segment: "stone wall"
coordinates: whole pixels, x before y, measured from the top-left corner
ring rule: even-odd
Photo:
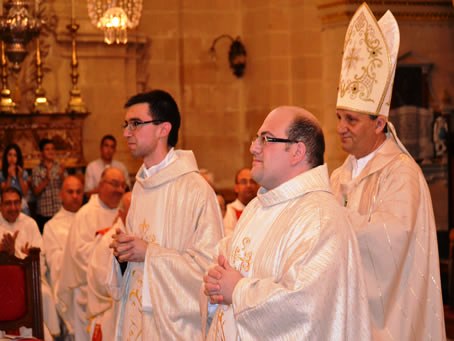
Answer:
[[[113,133],[119,140],[117,157],[126,163],[131,173],[136,171],[141,162],[132,159],[123,140],[120,126],[124,118],[123,104],[128,97],[146,89],[161,88],[172,92],[180,106],[183,120],[178,147],[194,150],[200,166],[214,172],[217,187],[231,187],[235,170],[250,163],[249,144],[267,113],[277,105],[287,104],[303,106],[313,112],[321,121],[326,135],[327,145],[326,160],[331,170],[342,162],[346,155],[340,150],[336,130],[335,104],[343,41],[349,19],[360,2],[352,1],[331,2],[324,0],[145,0],[143,6],[143,12],[139,28],[129,33],[129,44],[108,46],[102,42],[102,35],[89,21],[85,2],[76,1],[76,18],[81,27],[78,35],[79,85],[90,114],[85,120],[83,143],[86,162],[96,158],[99,153],[99,139],[106,133]],[[432,84],[432,101],[435,106],[454,96],[454,8],[430,6],[431,1],[425,1],[425,12],[433,13],[431,18],[418,13],[422,5],[413,3],[397,6],[395,2],[371,2],[372,9],[381,15],[387,6],[398,13],[397,19],[401,30],[401,54],[410,51],[416,60],[433,63]],[[57,23],[49,54],[44,85],[58,112],[65,109],[70,87],[70,42],[66,26],[70,19],[70,1],[52,0],[47,5],[56,16]],[[236,78],[230,70],[227,59],[230,42],[224,38],[216,44],[217,59],[212,61],[209,50],[213,40],[221,34],[229,34],[234,38],[239,36],[247,49],[247,66],[244,78]]]

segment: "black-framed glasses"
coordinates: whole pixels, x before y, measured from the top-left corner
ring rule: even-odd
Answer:
[[[296,143],[301,142],[297,140],[293,140],[282,138],[273,137],[265,135],[261,135],[256,137],[252,140],[251,144],[253,144],[256,142],[258,142],[261,147],[265,146],[268,143]]]
[[[164,122],[163,120],[153,120],[145,121],[135,120],[131,120],[129,121],[124,121],[122,128],[124,129],[128,128],[129,131],[134,131],[138,128],[145,125],[149,124],[153,124],[157,125]]]
[[[125,189],[127,188],[127,184],[125,182],[121,182],[114,180],[104,180],[102,181],[110,185],[116,189],[122,188],[120,189]]]

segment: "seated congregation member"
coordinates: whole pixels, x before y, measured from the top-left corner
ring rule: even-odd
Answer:
[[[96,232],[101,229],[111,226],[118,212],[118,206],[126,187],[125,179],[122,171],[112,167],[104,169],[101,177],[98,194],[92,195],[88,203],[81,207],[75,216],[70,229],[63,255],[59,283],[56,296],[58,310],[67,322],[73,319],[74,323],[69,332],[74,332],[76,341],[89,339],[88,328],[88,320],[86,308],[87,302],[87,277],[88,263],[95,244]]]
[[[117,321],[115,340],[201,340],[201,321],[198,301],[202,276],[211,260],[215,245],[222,236],[222,223],[214,191],[199,174],[196,161],[193,152],[173,149],[177,142],[180,123],[180,115],[177,104],[170,94],[160,89],[134,96],[127,101],[124,128],[124,135],[133,156],[143,159],[143,164],[137,174],[132,193],[132,200],[126,223],[126,233],[117,228],[112,244],[114,252],[111,292],[117,294],[116,298],[121,299]],[[118,261],[128,262],[126,271],[123,276]]]
[[[22,200],[21,209],[23,213],[30,215],[30,210],[28,206],[26,198],[29,191],[29,180],[27,171],[24,170],[23,158],[21,150],[17,144],[13,143],[5,147],[2,158],[2,169],[0,173],[0,185],[2,190],[8,187],[14,187],[22,194]]]
[[[219,244],[219,254],[216,264],[212,266],[204,277],[204,291],[212,303],[219,303],[206,340],[370,340],[370,322],[360,257],[356,240],[346,215],[330,189],[327,166],[323,164],[324,144],[323,132],[316,118],[303,108],[285,106],[274,109],[265,119],[250,147],[253,157],[251,175],[261,186],[257,195],[245,209],[231,237],[224,238]],[[207,304],[202,299],[202,313],[206,318]]]
[[[70,175],[64,179],[60,195],[62,206],[58,212],[45,224],[43,234],[43,246],[47,264],[50,272],[50,282],[54,296],[56,293],[56,289],[59,283],[63,253],[71,225],[74,220],[76,213],[82,205],[83,197],[83,185],[81,181],[78,177]],[[65,321],[68,326],[72,325],[71,321]]]
[[[84,190],[88,197],[93,194],[98,192],[98,187],[101,175],[105,168],[110,167],[114,167],[122,171],[124,175],[128,187],[130,187],[129,174],[125,165],[121,162],[113,158],[116,151],[117,141],[113,135],[106,135],[102,137],[100,145],[100,158],[92,161],[88,164],[85,173],[85,186]]]
[[[338,132],[343,150],[350,154],[342,166],[333,172],[331,180],[334,193],[345,207],[356,233],[362,258],[372,323],[374,340],[400,340],[404,341],[431,340],[445,340],[444,312],[442,303],[436,228],[429,190],[422,171],[399,140],[392,125],[388,120],[394,75],[396,66],[400,39],[398,23],[389,11],[377,22],[367,5],[363,4],[353,16],[347,31],[337,102]],[[358,87],[364,85],[362,76],[369,63],[376,63],[374,78],[370,80],[369,96],[358,96]],[[369,48],[373,36],[374,52],[381,52],[373,56]],[[357,56],[355,64],[350,62],[352,54]]]
[[[235,178],[235,183],[234,190],[238,197],[231,203],[227,204],[226,211],[223,221],[224,225],[225,235],[228,236],[232,234],[236,224],[242,213],[245,207],[252,199],[256,197],[257,191],[259,187],[255,180],[251,176],[251,170],[248,168],[242,168],[236,173]]]
[[[0,219],[0,250],[14,255],[19,258],[25,258],[28,254],[30,247],[36,247],[41,249],[41,273],[43,313],[43,317],[45,328],[46,340],[52,340],[50,334],[55,336],[60,334],[59,322],[51,289],[46,280],[45,274],[46,270],[44,254],[42,246],[42,238],[36,223],[32,218],[20,212],[22,197],[20,192],[16,189],[12,187],[7,187],[2,190],[1,197],[0,210],[1,214]]]
[[[113,340],[114,338],[118,301],[113,299],[108,286],[110,273],[108,265],[112,263],[114,257],[112,251],[109,247],[112,241],[112,237],[116,232],[116,228],[125,231],[126,218],[131,202],[131,191],[124,194],[119,206],[117,217],[114,224],[110,227],[98,230],[96,234],[96,240],[88,267],[87,277],[88,291],[87,314],[90,321],[90,336],[92,337],[97,327],[101,332],[103,340]]]
[[[41,233],[42,233],[45,223],[60,209],[61,203],[60,196],[59,196],[64,177],[67,176],[64,166],[56,160],[55,144],[49,139],[45,138],[40,141],[39,146],[41,153],[41,161],[32,171],[32,189],[33,193],[36,197],[36,220]]]

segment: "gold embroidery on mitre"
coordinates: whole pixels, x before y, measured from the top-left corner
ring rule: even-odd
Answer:
[[[249,237],[245,237],[242,242],[242,246],[240,249],[237,245],[233,253],[233,258],[235,265],[239,263],[237,270],[241,272],[247,272],[250,270],[250,266],[252,257],[252,251],[247,251],[251,241]]]
[[[348,27],[344,43],[341,73],[339,83],[336,108],[372,115],[389,115],[389,107],[400,39],[398,24],[391,12],[387,11],[378,22],[366,3],[363,3],[354,14]]]
[[[382,47],[373,26],[368,23],[364,14],[362,12],[350,27],[347,36],[346,50],[343,65],[343,73],[348,76],[340,80],[339,93],[341,98],[348,94],[352,101],[358,98],[366,102],[370,102],[374,103],[375,101],[372,95],[374,85],[377,84],[377,73],[384,64]],[[361,53],[364,48],[367,50],[367,54]],[[366,62],[361,58],[367,58]]]

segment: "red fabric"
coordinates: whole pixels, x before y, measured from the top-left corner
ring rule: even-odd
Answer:
[[[112,227],[107,227],[96,231],[95,235],[97,236],[98,235],[105,235],[111,228]]]
[[[242,210],[238,210],[234,208],[234,210],[236,214],[237,219],[239,219],[243,211]]]
[[[26,301],[25,278],[24,270],[20,266],[8,265],[2,265],[0,268],[0,320],[5,321],[17,320],[27,313]]]

